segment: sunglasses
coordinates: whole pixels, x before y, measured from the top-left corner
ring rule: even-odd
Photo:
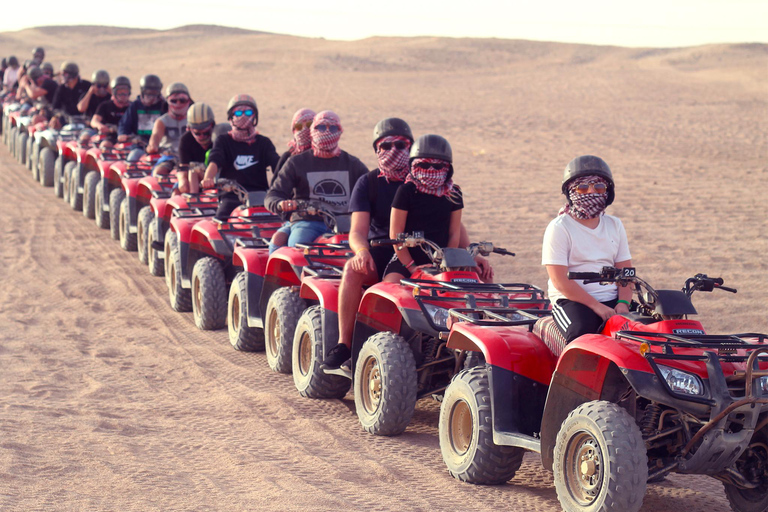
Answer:
[[[147,98],[159,98],[160,96],[160,94],[159,93],[151,92],[144,92],[143,94],[142,92],[142,97]]]
[[[114,94],[116,98],[117,97],[122,98],[126,98],[130,96],[130,93],[124,92],[119,92]]]
[[[339,126],[335,125],[326,125],[323,124],[315,126],[315,129],[319,132],[323,133],[327,131],[331,133],[337,133],[339,130]]]
[[[189,98],[178,98],[176,99],[171,99],[167,101],[172,104],[186,104],[189,102]]]
[[[207,135],[211,133],[212,132],[212,128],[206,128],[208,129],[200,130],[190,129],[190,130],[194,136],[198,136],[198,137]]]
[[[591,183],[577,185],[576,190],[577,194],[582,195],[589,193],[590,186],[596,194],[605,194],[607,191],[607,184],[601,182]]]
[[[397,141],[393,142],[383,142],[379,144],[379,150],[388,151],[392,149],[393,147],[398,150],[404,150],[408,148],[408,144],[403,141]]]
[[[437,170],[441,170],[447,168],[449,164],[443,163],[436,163],[420,162],[414,166],[423,170],[428,170],[432,169]]]
[[[306,128],[310,128],[312,124],[311,120],[304,123],[298,123],[293,126],[293,130],[295,131],[299,131]]]
[[[249,110],[242,110],[234,111],[233,114],[236,117],[248,116],[252,116],[255,112],[251,109],[247,109]]]
[[[96,84],[96,88],[101,89],[107,89],[107,85],[100,84]]]

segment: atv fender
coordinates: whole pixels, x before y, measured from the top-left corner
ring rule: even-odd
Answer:
[[[306,264],[306,260],[301,250],[295,248],[285,247],[280,247],[269,256],[264,277],[264,282],[259,300],[259,306],[261,318],[265,318],[267,305],[272,293],[279,288],[287,286],[300,286],[300,276],[303,268]]]
[[[307,276],[302,279],[300,291],[300,297],[310,300],[319,302],[322,308],[336,312],[338,312],[338,292],[340,285],[340,279],[327,279],[311,276]]]
[[[247,322],[249,327],[263,328],[263,314],[260,306],[260,299],[264,285],[264,277],[269,256],[267,248],[262,248],[256,249],[236,246],[232,258],[233,266],[243,268],[245,277],[247,308]]]

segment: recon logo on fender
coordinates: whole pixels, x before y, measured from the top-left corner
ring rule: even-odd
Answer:
[[[258,164],[259,161],[254,159],[256,158],[252,155],[238,155],[235,160],[233,166],[234,164],[235,169],[240,170],[244,169],[251,166]]]

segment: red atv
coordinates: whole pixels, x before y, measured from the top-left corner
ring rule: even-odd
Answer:
[[[724,482],[726,494],[734,511],[752,511],[768,509],[768,358],[768,334],[706,335],[701,323],[687,317],[697,312],[689,299],[694,291],[733,290],[722,286],[723,280],[699,274],[687,280],[683,290],[655,290],[635,275],[635,269],[606,267],[599,273],[571,273],[568,278],[608,284],[632,284],[639,304],[630,315],[610,317],[600,333],[583,335],[566,346],[552,318],[517,321],[506,318],[516,310],[497,312],[479,309],[452,312],[453,323],[447,346],[482,353],[487,364],[458,373],[447,390],[441,407],[439,436],[442,454],[451,474],[459,480],[481,484],[500,484],[512,478],[522,462],[524,449],[541,453],[543,465],[553,470],[557,495],[564,510],[600,510],[635,511],[640,509],[648,481],[658,480],[671,472],[706,474]]]
[[[364,429],[375,435],[396,435],[402,433],[410,422],[418,399],[442,394],[453,375],[463,368],[478,363],[476,356],[468,358],[465,350],[446,347],[448,309],[483,306],[490,307],[508,307],[511,303],[533,315],[545,312],[549,305],[541,289],[529,284],[516,283],[502,284],[481,282],[474,258],[475,253],[514,255],[490,243],[472,244],[469,249],[439,248],[419,233],[410,236],[402,235],[396,240],[382,241],[378,243],[424,248],[432,260],[432,265],[417,269],[411,277],[398,283],[381,282],[367,289],[359,305],[352,345],[351,369],[323,370],[326,377],[352,379],[357,415]],[[305,378],[310,389],[313,375],[320,375],[319,365],[322,354],[336,342],[337,337],[327,337],[327,341],[318,340],[323,349],[313,348],[312,363],[306,377],[301,375],[296,380],[298,385]],[[323,333],[336,328],[336,315],[324,316]],[[310,350],[301,346],[297,351]],[[296,340],[302,335],[297,331]]]
[[[230,288],[227,317],[230,343],[238,350],[259,350],[266,349],[267,361],[272,370],[283,373],[290,373],[294,332],[301,313],[306,309],[306,302],[298,295],[302,271],[306,265],[333,265],[346,260],[349,251],[348,236],[350,219],[349,215],[336,215],[326,210],[322,204],[309,201],[298,201],[297,211],[324,218],[330,231],[309,244],[300,244],[295,247],[280,247],[269,256],[268,248],[244,240],[238,241],[233,258],[233,265],[243,269],[234,279]]]

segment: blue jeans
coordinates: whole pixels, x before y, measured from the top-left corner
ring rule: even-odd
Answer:
[[[288,247],[293,247],[297,244],[308,243],[314,242],[317,238],[329,231],[328,227],[321,221],[297,221],[291,224],[287,223],[277,230],[277,233],[289,234],[288,243]],[[273,252],[279,247],[270,242],[269,247],[269,254]]]

